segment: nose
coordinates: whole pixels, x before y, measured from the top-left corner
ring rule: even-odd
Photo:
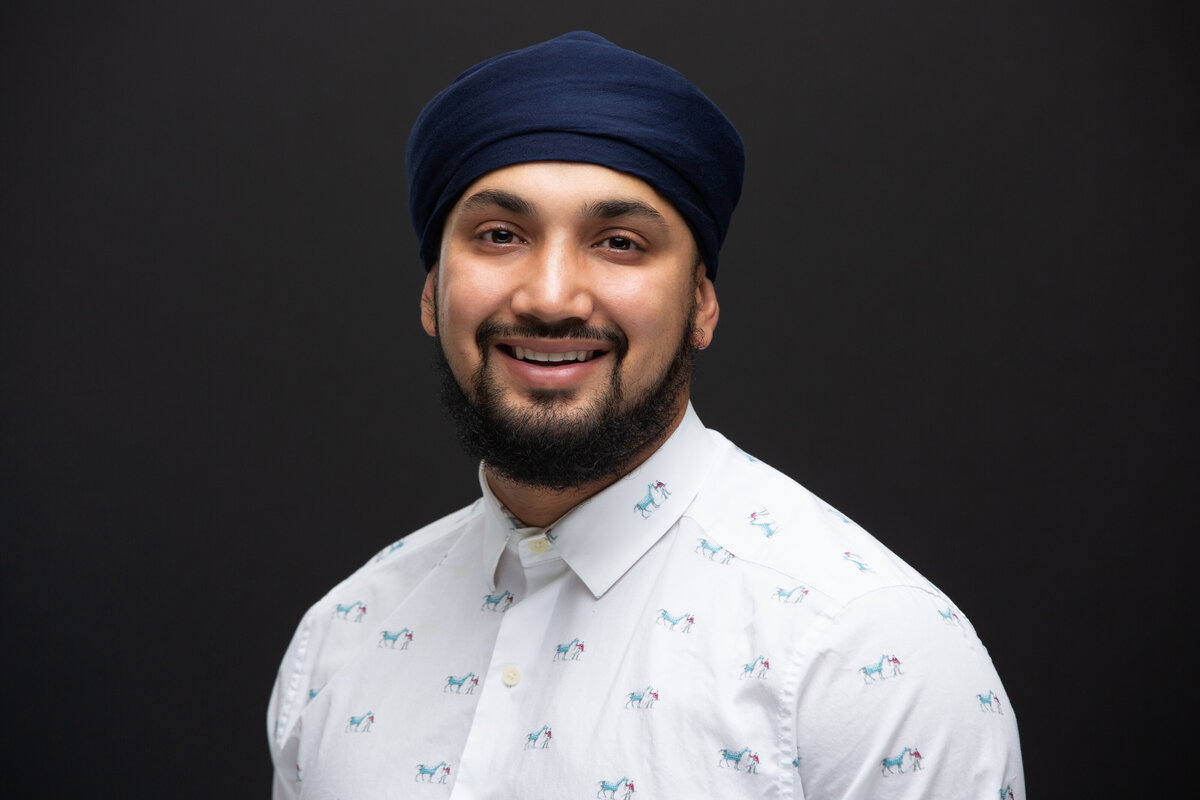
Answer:
[[[511,300],[512,311],[519,316],[532,317],[548,323],[574,318],[585,320],[592,316],[594,299],[588,285],[586,256],[571,246],[568,241],[547,241],[529,254],[521,268],[519,281]]]

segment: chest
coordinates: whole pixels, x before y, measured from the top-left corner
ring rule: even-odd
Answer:
[[[599,600],[569,570],[550,567],[534,576],[518,564],[502,564],[495,590],[464,580],[429,580],[379,621],[305,714],[301,730],[300,762],[305,796],[496,798],[527,797],[769,797],[791,784],[795,759],[793,647],[807,612],[791,586],[781,586],[766,573],[713,557],[703,547],[676,537],[665,539]]]

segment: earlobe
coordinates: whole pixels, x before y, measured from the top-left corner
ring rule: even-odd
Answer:
[[[719,317],[719,307],[714,286],[710,278],[705,275],[699,279],[696,290],[696,304],[693,322],[693,332],[692,345],[698,349],[703,350],[711,344]]]
[[[437,265],[428,272],[421,297],[421,320],[424,330],[432,337],[437,337],[436,298]]]

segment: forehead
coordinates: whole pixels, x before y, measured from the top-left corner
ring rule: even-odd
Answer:
[[[642,179],[599,165],[585,163],[548,161],[521,163],[504,167],[485,174],[469,186],[455,204],[450,215],[451,219],[463,212],[488,205],[504,207],[513,212],[533,216],[596,210],[598,204],[614,212],[626,204],[631,211],[640,208],[653,211],[668,228],[688,232],[686,222],[670,202]],[[521,201],[510,208],[502,201],[506,194],[509,201]]]

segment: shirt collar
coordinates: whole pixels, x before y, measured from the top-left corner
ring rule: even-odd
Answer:
[[[689,402],[683,420],[664,444],[640,465],[608,487],[579,504],[543,531],[567,564],[578,576],[598,599],[679,520],[697,494],[715,454],[714,441]],[[534,533],[537,529],[523,528],[491,492],[481,465],[479,475],[487,518],[483,548],[484,569],[493,591],[496,566],[512,533]]]

